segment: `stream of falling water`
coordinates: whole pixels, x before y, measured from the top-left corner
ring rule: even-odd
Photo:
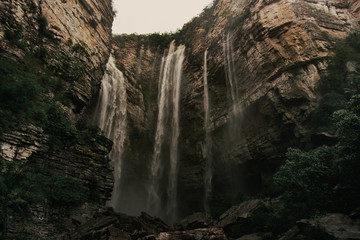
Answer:
[[[116,67],[114,58],[111,54],[106,66],[106,70],[101,83],[101,88],[99,98],[96,109],[94,121],[102,131],[105,137],[113,141],[113,147],[108,157],[112,160],[114,168],[114,186],[111,199],[108,204],[113,207],[115,211],[119,211],[120,184],[123,147],[126,135],[126,125],[127,111],[126,107],[127,103],[127,97],[123,73]]]
[[[171,223],[175,220],[177,215],[177,188],[178,166],[178,152],[179,124],[179,114],[180,92],[182,73],[182,65],[184,57],[185,46],[181,45],[176,49],[174,40],[170,45],[167,57],[162,58],[159,87],[158,105],[159,109],[157,123],[155,138],[154,151],[150,172],[150,184],[148,188],[148,194],[147,211],[155,215],[162,216]],[[168,164],[162,162],[162,154],[164,140],[169,131],[171,131],[170,146],[169,154],[170,158],[169,165],[168,182],[166,188],[166,203],[163,202],[163,197],[160,190],[161,181],[163,176],[163,166]],[[171,117],[171,127],[166,124]]]
[[[238,133],[239,129],[237,122],[239,115],[241,111],[238,83],[235,70],[233,57],[233,53],[232,36],[228,33],[225,40],[224,39],[223,48],[225,61],[226,71],[225,70],[229,88],[229,99],[231,102],[232,109],[230,119],[230,135],[233,139]]]
[[[204,158],[206,159],[205,166],[204,177],[203,175],[204,181],[205,190],[204,203],[204,208],[206,212],[210,212],[209,200],[211,196],[212,190],[212,173],[213,175],[212,166],[212,142],[210,134],[210,118],[209,99],[208,84],[207,61],[207,57],[208,51],[206,50],[204,54],[204,68],[203,66],[204,74],[203,72],[204,80],[204,104],[205,120],[204,124],[205,132]]]

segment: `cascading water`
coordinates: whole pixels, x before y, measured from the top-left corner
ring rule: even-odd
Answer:
[[[233,55],[232,35],[231,37],[229,32],[224,40],[223,47],[225,61],[226,71],[225,70],[229,88],[229,100],[231,103],[232,109],[230,119],[230,135],[233,139],[238,134],[239,128],[237,121],[239,117],[241,111],[239,91],[234,64]]]
[[[174,221],[176,217],[177,201],[177,188],[178,166],[178,152],[179,124],[179,113],[180,91],[182,72],[182,65],[184,57],[185,46],[181,45],[176,49],[174,40],[170,45],[168,55],[162,59],[159,87],[158,105],[159,109],[156,129],[154,151],[150,172],[150,184],[148,190],[148,196],[147,211],[153,214],[162,216],[170,222]],[[162,184],[163,174],[162,167],[169,164],[169,173],[167,177],[168,183],[166,187],[166,207],[165,207],[163,195],[160,190],[160,185]],[[163,162],[162,155],[164,140],[169,133],[171,131],[169,155],[170,160],[169,163]],[[171,117],[171,127],[166,124]]]
[[[210,109],[209,104],[210,100],[209,99],[208,84],[208,80],[207,75],[208,77],[207,68],[207,57],[208,51],[206,50],[204,54],[204,75],[204,104],[205,120],[204,124],[205,132],[204,158],[206,159],[205,165],[204,176],[203,175],[204,181],[205,192],[204,201],[204,207],[205,211],[210,212],[209,200],[211,196],[212,190],[212,150],[211,151],[212,146],[212,142],[210,134]]]
[[[127,101],[126,88],[125,89],[124,77],[121,71],[116,68],[114,57],[110,55],[108,62],[106,66],[106,70],[101,83],[101,88],[94,119],[95,124],[101,129],[105,137],[113,141],[113,147],[108,157],[112,160],[114,168],[114,186],[111,199],[109,205],[114,208],[115,211],[119,211],[120,184],[121,176],[121,171],[123,147],[126,136]]]

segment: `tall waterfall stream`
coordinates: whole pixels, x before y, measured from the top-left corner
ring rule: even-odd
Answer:
[[[108,157],[113,161],[114,171],[114,186],[112,196],[109,205],[114,208],[115,211],[119,211],[120,205],[119,198],[121,193],[120,190],[121,175],[122,159],[123,147],[126,136],[127,118],[127,97],[123,74],[116,66],[114,57],[111,55],[106,66],[106,70],[101,83],[101,88],[95,114],[94,121],[102,131],[105,137],[106,137],[113,141],[113,147]]]
[[[151,164],[150,175],[150,183],[148,189],[148,196],[147,211],[153,214],[162,216],[170,222],[175,221],[177,214],[177,188],[178,166],[178,140],[180,131],[179,128],[179,114],[180,92],[182,73],[182,65],[184,57],[185,46],[181,45],[176,49],[174,40],[170,46],[168,55],[162,59],[159,87],[158,106],[159,108],[155,138],[154,152]],[[166,196],[163,196],[160,190],[161,180],[163,176],[163,165],[169,165],[168,182],[166,186]],[[166,158],[162,156],[165,136],[171,134],[170,140],[169,163],[164,162]],[[171,119],[171,126],[166,125],[168,119]],[[164,214],[164,208],[166,212]]]
[[[204,124],[205,134],[204,157],[206,160],[205,164],[204,177],[203,175],[204,181],[205,194],[204,199],[204,207],[205,211],[210,212],[209,200],[211,196],[212,190],[212,173],[213,175],[212,166],[212,140],[210,134],[210,111],[208,83],[207,57],[208,51],[206,50],[204,54],[203,79],[204,77],[204,107],[205,117]]]

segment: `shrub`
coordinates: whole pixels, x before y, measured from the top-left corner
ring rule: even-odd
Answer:
[[[334,187],[335,165],[335,161],[336,157],[333,148],[324,146],[309,152],[303,152],[298,149],[289,149],[286,155],[287,161],[273,177],[275,184],[279,187],[286,202],[296,208],[298,212],[304,215],[303,217],[309,216],[316,210],[324,211],[329,206],[331,197],[332,188]]]
[[[53,176],[48,179],[48,190],[46,194],[48,198],[54,206],[78,206],[84,203],[87,198],[88,194],[88,190],[81,181],[73,178],[66,178],[62,176]]]
[[[41,16],[36,20],[38,21],[39,29],[39,33],[40,37],[44,37],[49,39],[52,40],[54,39],[54,34],[48,28],[48,22],[45,16]]]
[[[23,29],[21,25],[14,31],[12,31],[8,29],[5,29],[4,32],[5,36],[4,34],[5,39],[6,39],[11,42],[14,43],[18,42],[21,38],[22,37]]]
[[[82,181],[74,178],[57,175],[55,176],[46,176],[40,173],[37,169],[30,167],[24,162],[15,160],[10,162],[0,158],[0,168],[2,171],[0,178],[0,234],[6,231],[7,219],[14,216],[21,217],[26,217],[29,213],[30,206],[36,204],[48,202],[54,207],[61,207],[78,206],[84,203],[89,197],[89,192]]]

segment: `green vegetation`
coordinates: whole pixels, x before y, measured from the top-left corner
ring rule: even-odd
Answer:
[[[348,97],[354,94],[360,90],[360,68],[359,64],[354,64],[360,62],[360,34],[355,32],[355,33],[350,34],[347,38],[339,40],[336,44],[333,50],[333,56],[329,60],[328,73],[322,77],[323,81],[320,87],[323,92],[327,92],[334,91]],[[347,70],[349,66],[355,67],[356,72],[351,73]]]
[[[0,234],[5,231],[7,227],[7,220],[10,218],[23,219],[28,217],[30,207],[39,204],[49,204],[55,208],[75,206],[78,206],[85,202],[89,197],[89,193],[83,182],[74,178],[61,176],[46,176],[42,174],[35,169],[31,168],[23,161],[6,161],[0,158],[0,169],[2,169],[2,173],[0,176]]]
[[[41,67],[40,63],[36,66],[37,59],[32,58],[19,64],[7,58],[0,57],[0,73],[3,77],[0,83],[0,134],[7,131],[17,128],[25,123],[31,123],[44,129],[46,133],[50,134],[54,138],[54,142],[67,142],[70,144],[79,139],[80,132],[68,121],[63,112],[54,102],[49,99],[48,94],[51,92],[56,92],[57,88],[58,80],[52,77],[50,72],[46,69]]]
[[[75,125],[68,120],[63,110],[56,102],[67,98],[65,88],[65,80],[73,81],[83,77],[87,70],[81,59],[88,57],[87,47],[83,42],[72,46],[72,56],[68,58],[70,63],[68,75],[58,73],[58,69],[43,63],[45,59],[49,54],[45,48],[40,46],[33,53],[26,51],[23,58],[16,61],[0,55],[0,136],[5,132],[16,130],[28,124],[32,124],[43,129],[45,134],[50,136],[48,143],[51,151],[60,151],[65,147],[77,145],[86,152],[89,145],[99,132],[98,128],[90,128],[83,121]],[[57,175],[53,176],[45,175],[25,162],[17,161],[8,162],[0,158],[0,239],[5,231],[8,218],[17,219],[27,219],[31,207],[37,204],[44,204],[56,208],[79,206],[86,201],[95,196],[82,181],[70,177]],[[8,40],[15,42],[22,38],[21,30],[8,34]],[[26,237],[22,238],[19,234],[19,239],[26,239]],[[70,65],[78,62],[80,66],[76,64]]]
[[[309,127],[315,132],[335,132],[335,125],[333,121],[332,120],[332,114],[337,110],[344,108],[345,104],[345,99],[343,95],[332,91],[332,92],[325,94],[321,100],[320,99],[319,105],[311,114],[309,120]]]
[[[30,9],[33,13],[34,12],[37,10],[37,5],[33,2],[35,1],[30,1],[29,5],[30,3]]]
[[[51,40],[55,40],[54,37],[54,33],[48,29],[48,22],[45,16],[41,16],[36,20],[38,21],[39,29],[39,36],[47,38]]]
[[[114,35],[113,38],[113,42],[117,44],[118,46],[125,47],[125,44],[129,44],[134,43],[139,47],[143,46],[152,48],[156,50],[157,48],[164,49],[168,48],[171,41],[175,40],[174,34],[168,33],[155,33],[151,34],[130,34]]]
[[[27,47],[25,42],[21,40],[21,39],[23,35],[23,29],[21,25],[16,29],[17,30],[12,31],[8,29],[5,29],[4,32],[5,36],[4,34],[5,39],[9,41],[13,46],[16,46],[21,49],[25,51],[27,50]]]

